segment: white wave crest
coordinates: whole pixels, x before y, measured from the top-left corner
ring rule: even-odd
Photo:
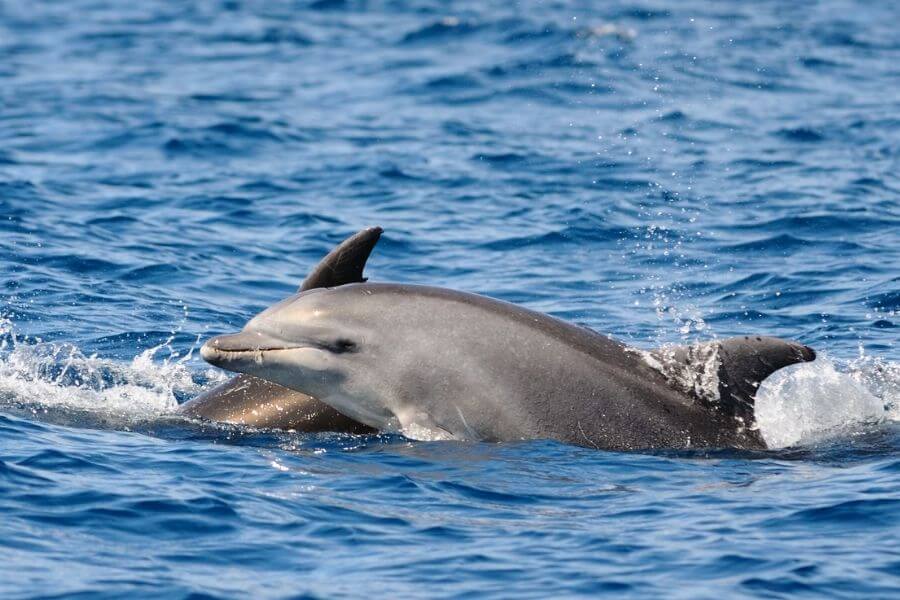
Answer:
[[[18,337],[10,320],[0,318],[0,404],[28,405],[35,414],[50,408],[72,409],[134,419],[146,419],[170,413],[178,406],[176,394],[193,395],[202,391],[204,386],[195,381],[193,372],[186,364],[192,357],[192,349],[182,357],[170,347],[171,339],[158,346],[148,349],[126,362],[85,355],[74,345],[43,342]],[[227,378],[223,373],[210,369],[202,375],[215,384]],[[165,348],[169,354],[160,361],[156,357]]]

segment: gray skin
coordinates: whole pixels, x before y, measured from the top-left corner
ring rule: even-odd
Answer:
[[[762,449],[766,445],[753,426],[753,395],[764,378],[781,367],[815,359],[815,352],[799,343],[764,337],[741,337],[691,348],[678,348],[645,353],[589,330],[519,306],[478,295],[434,287],[393,284],[365,283],[302,292],[275,305],[252,319],[241,333],[212,338],[200,349],[204,359],[217,366],[267,379],[314,396],[355,420],[379,430],[404,432],[418,438],[423,430],[435,437],[465,440],[505,441],[545,438],[594,448],[624,450],[659,448],[724,447]],[[668,368],[654,368],[649,362],[657,362]],[[681,369],[688,377],[672,376]]]
[[[266,428],[290,429],[309,433],[327,431],[361,434],[375,432],[371,428],[342,414],[326,404],[306,394],[251,375],[240,374],[229,381],[203,393],[180,406],[179,413],[195,418]],[[380,237],[383,229],[374,227],[365,229],[350,237],[334,249],[314,268],[301,285],[299,291],[366,281],[362,274],[369,255]]]

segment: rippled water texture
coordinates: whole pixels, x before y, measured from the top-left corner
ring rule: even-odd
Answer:
[[[464,596],[887,597],[900,595],[900,349],[900,40],[897,2],[608,2],[354,2],[350,1],[34,2],[0,2],[0,266],[4,288],[0,343],[0,595],[11,599],[62,594],[114,597]],[[373,223],[387,229],[367,270],[372,279],[436,284],[493,295],[591,327],[643,348],[748,333],[799,339],[820,351],[816,364],[790,368],[765,383],[759,398],[760,426],[775,451],[612,454],[542,441],[498,445],[410,441],[397,436],[300,435],[189,423],[170,415],[176,405],[226,377],[196,357],[197,340],[236,329],[260,309],[292,292],[314,262],[348,234]]]

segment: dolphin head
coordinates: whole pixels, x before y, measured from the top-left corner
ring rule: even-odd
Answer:
[[[353,296],[342,292],[342,288],[320,288],[299,293],[272,306],[250,320],[240,333],[213,337],[201,347],[201,357],[211,364],[232,371],[249,374],[316,397],[333,406],[351,418],[380,429],[395,429],[394,414],[385,408],[385,403],[372,398],[372,390],[380,390],[386,387],[370,379],[378,377],[378,369],[369,368],[375,361],[372,332],[365,311],[361,309]]]

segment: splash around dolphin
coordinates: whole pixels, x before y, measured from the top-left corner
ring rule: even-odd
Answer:
[[[659,448],[723,447],[761,449],[766,445],[754,424],[753,401],[760,382],[782,367],[815,359],[815,351],[799,343],[768,337],[746,336],[694,346],[644,352],[600,334],[529,309],[476,294],[435,287],[386,283],[352,283],[335,287],[310,289],[285,299],[251,319],[241,333],[216,337],[204,343],[200,353],[210,364],[262,379],[320,400],[351,420],[379,430],[462,440],[503,441],[546,438],[599,449],[633,450]]]

